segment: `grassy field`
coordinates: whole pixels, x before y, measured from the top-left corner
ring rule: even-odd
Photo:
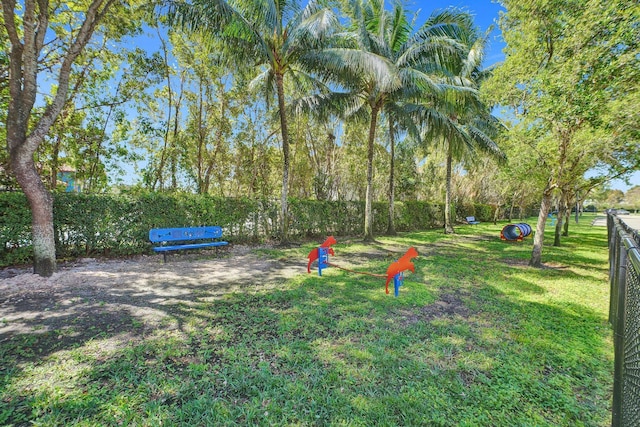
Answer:
[[[179,327],[146,329],[132,341],[126,332],[97,331],[93,339],[40,356],[33,349],[35,337],[28,334],[0,343],[0,425],[179,425],[192,426],[243,425],[432,426],[610,426],[613,354],[610,328],[607,323],[609,294],[606,227],[592,227],[588,216],[577,227],[572,220],[570,234],[557,249],[546,245],[543,255],[544,269],[530,269],[531,237],[522,243],[500,241],[499,232],[504,223],[457,227],[457,235],[444,236],[440,230],[379,238],[379,244],[367,245],[338,238],[333,262],[357,270],[383,274],[388,264],[412,245],[419,249],[415,274],[408,273],[398,298],[384,294],[384,280],[329,268],[321,276],[305,274],[262,290],[199,301],[180,311]],[[256,256],[305,261],[312,244],[299,248],[256,252]],[[131,329],[144,329],[144,319],[133,319]],[[546,243],[553,242],[550,228]]]

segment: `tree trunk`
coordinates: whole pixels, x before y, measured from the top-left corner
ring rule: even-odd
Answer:
[[[394,220],[394,202],[395,194],[394,179],[395,149],[395,135],[393,127],[393,120],[389,117],[389,128],[390,150],[390,162],[389,185],[388,195],[389,197],[389,213],[387,233],[389,235],[396,235]]]
[[[537,223],[531,259],[530,258],[529,265],[538,268],[542,266],[541,260],[544,238],[544,231],[549,210],[551,205],[552,193],[553,187],[549,185],[544,191]]]
[[[564,237],[568,237],[569,229],[569,225],[571,214],[571,205],[573,201],[572,201],[570,197],[566,197],[565,219],[562,236]]]
[[[566,199],[563,191],[561,195],[558,205],[557,221],[555,226],[554,235],[554,241],[553,246],[557,247],[561,245],[561,234],[564,223],[565,225],[566,209]]]
[[[374,146],[375,134],[377,123],[377,118],[380,107],[379,104],[375,104],[372,108],[371,115],[371,120],[368,138],[367,171],[367,185],[366,192],[365,213],[364,236],[364,242],[371,242],[375,240],[373,234],[373,217],[372,213],[373,191],[373,168]]]
[[[24,150],[13,150],[11,157],[11,163],[15,176],[27,199],[32,213],[32,245],[34,253],[34,273],[44,277],[50,277],[56,270],[55,243],[53,221],[53,198],[44,185],[36,170],[33,160],[33,154]]]
[[[446,140],[447,147],[446,148],[447,155],[446,164],[446,183],[445,206],[445,219],[444,230],[445,234],[452,234],[456,231],[453,229],[451,215],[451,192],[452,170],[452,159],[451,144]]]
[[[376,127],[378,123],[378,113],[380,110],[380,106],[379,103],[371,106],[371,122],[369,126],[369,138],[367,142],[367,191],[364,208],[364,242],[372,242],[375,240],[373,236],[373,145],[376,135]]]
[[[170,149],[170,160],[171,182],[171,187],[172,191],[177,191],[177,175],[178,149],[177,145],[178,139],[180,120],[180,116],[181,104],[184,93],[185,74],[184,71],[181,75],[178,97],[176,101],[173,120],[173,125]]]
[[[197,126],[197,134],[198,138],[197,145],[197,158],[196,162],[197,168],[197,190],[199,194],[208,194],[208,179],[205,186],[205,180],[204,176],[205,170],[205,163],[204,156],[206,140],[203,123],[204,84],[202,76],[198,82],[198,103]]]
[[[285,244],[289,242],[288,217],[288,196],[289,174],[289,139],[288,126],[286,116],[283,74],[276,74],[276,81],[281,128],[283,157],[283,170],[282,183],[281,206],[280,231],[280,240],[281,244]]]

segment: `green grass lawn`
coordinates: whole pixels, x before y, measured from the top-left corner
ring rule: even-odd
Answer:
[[[577,227],[572,220],[570,234],[559,248],[552,247],[552,230],[548,228],[543,256],[544,269],[530,269],[531,237],[524,242],[500,242],[499,233],[504,223],[457,226],[457,234],[445,236],[440,230],[403,234],[393,238],[381,237],[374,246],[339,239],[332,261],[350,268],[384,274],[389,263],[411,246],[417,247],[416,274],[408,273],[398,298],[384,293],[384,280],[328,268],[321,276],[304,274],[265,289],[196,303],[177,312],[179,327],[149,330],[129,342],[125,330],[117,346],[118,335],[101,332],[92,339],[41,357],[33,356],[29,335],[0,343],[0,425],[183,425],[187,426],[239,425],[440,426],[610,426],[613,354],[610,328],[607,322],[609,294],[606,227],[592,227],[588,216]],[[310,245],[283,251],[262,251],[256,255],[298,260],[304,269]],[[140,319],[132,321],[131,330],[144,329]],[[535,229],[535,218],[528,221]]]

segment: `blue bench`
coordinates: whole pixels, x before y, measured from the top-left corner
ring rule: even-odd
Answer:
[[[149,233],[149,240],[154,244],[159,244],[153,247],[154,252],[162,252],[164,262],[166,262],[166,256],[167,252],[171,251],[195,249],[210,247],[218,247],[228,245],[228,242],[214,239],[219,239],[222,235],[222,229],[218,226],[206,226],[202,227],[167,228],[155,229],[151,229]],[[169,245],[167,243],[174,243]]]
[[[465,218],[467,223],[472,225],[476,225],[480,223],[480,221],[477,221],[474,216],[470,216]]]

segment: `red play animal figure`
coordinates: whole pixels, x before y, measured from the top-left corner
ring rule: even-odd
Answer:
[[[410,247],[407,251],[399,260],[394,262],[388,267],[387,272],[387,279],[385,284],[385,288],[387,295],[389,292],[388,285],[395,275],[406,270],[411,270],[409,271],[415,272],[415,267],[411,260],[419,255],[417,251],[414,247]]]
[[[319,246],[322,247],[330,247],[338,242],[336,240],[333,236],[330,236]]]
[[[331,256],[335,255],[333,248],[330,247],[337,242],[333,236],[330,236],[319,246],[325,248],[329,248],[328,252]],[[308,255],[308,260],[309,258],[307,269],[310,274],[310,267],[313,262],[318,259],[319,255],[318,248],[313,248]]]

